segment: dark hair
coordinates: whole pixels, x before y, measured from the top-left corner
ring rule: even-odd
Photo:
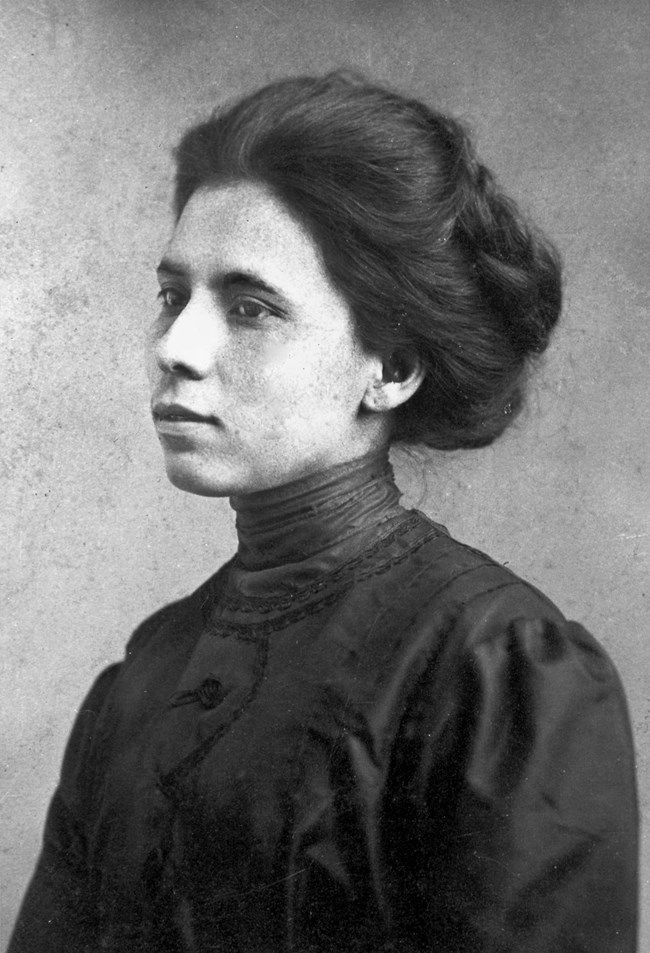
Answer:
[[[186,133],[177,149],[175,211],[178,216],[197,187],[230,180],[252,180],[266,185],[305,224],[320,248],[328,273],[351,307],[362,345],[399,363],[416,354],[427,370],[418,392],[396,411],[392,440],[447,449],[488,445],[503,431],[521,407],[525,374],[531,358],[544,350],[561,308],[560,264],[552,245],[524,219],[517,206],[496,187],[492,174],[477,159],[466,131],[458,122],[417,102],[339,71],[322,77],[301,77],[274,83],[222,110]]]

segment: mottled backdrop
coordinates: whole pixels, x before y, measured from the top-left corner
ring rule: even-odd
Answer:
[[[461,115],[474,130],[483,156],[505,184],[557,239],[566,260],[566,318],[532,391],[528,410],[510,435],[492,449],[397,463],[408,497],[460,537],[512,566],[592,629],[613,656],[627,688],[636,735],[642,806],[647,808],[650,791],[649,649],[647,621],[650,411],[649,228],[650,7],[647,0],[154,0],[1,0],[1,270],[2,516],[7,567],[3,582],[3,748],[1,925],[4,941],[37,851],[42,821],[75,710],[95,674],[120,653],[132,626],[160,604],[193,588],[232,551],[234,537],[228,503],[188,497],[167,486],[148,415],[142,356],[143,331],[155,308],[154,266],[169,229],[170,148],[186,124],[204,115],[214,103],[286,74],[351,65]],[[648,886],[650,855],[646,850],[642,870]]]

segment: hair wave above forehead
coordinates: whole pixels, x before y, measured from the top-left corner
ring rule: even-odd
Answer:
[[[352,74],[339,72],[320,77],[299,77],[274,83],[216,111],[207,121],[189,129],[178,146],[175,209],[178,217],[196,188],[245,179],[266,185],[306,225],[319,247],[330,276],[352,307],[361,341],[369,350],[423,363],[427,373],[419,390],[395,415],[393,440],[449,449],[487,445],[506,428],[522,405],[524,384],[530,361],[544,350],[561,311],[560,264],[555,250],[498,188],[490,171],[478,161],[467,131],[457,120]]]

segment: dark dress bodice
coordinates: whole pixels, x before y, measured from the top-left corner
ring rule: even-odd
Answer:
[[[388,473],[376,461],[336,473],[334,483],[310,485],[299,507],[290,493],[271,514],[264,499],[240,512],[241,553],[191,596],[162,610],[135,631],[124,661],[103,673],[83,705],[69,743],[60,784],[50,809],[43,852],[16,930],[10,953],[96,953],[320,953],[324,951],[435,951],[439,953],[633,953],[636,906],[636,808],[630,736],[625,704],[612,664],[584,629],[566,620],[544,596],[487,557],[455,541],[420,513],[400,509]]]

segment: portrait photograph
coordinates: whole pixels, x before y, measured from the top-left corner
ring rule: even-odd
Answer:
[[[650,648],[647,617],[650,560],[650,6],[635,0],[2,0],[0,231],[3,265],[0,372],[5,400],[2,461],[2,727],[0,949],[12,953],[642,953],[650,948]]]

